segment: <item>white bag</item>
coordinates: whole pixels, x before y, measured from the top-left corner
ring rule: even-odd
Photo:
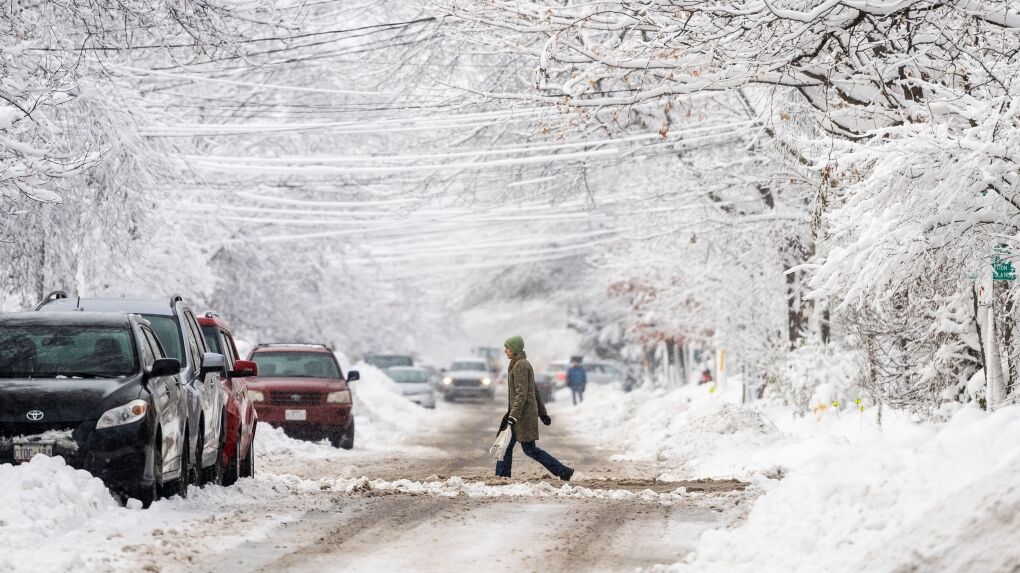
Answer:
[[[511,442],[512,436],[512,428],[509,426],[499,433],[494,443],[489,450],[489,454],[498,461],[503,459]]]

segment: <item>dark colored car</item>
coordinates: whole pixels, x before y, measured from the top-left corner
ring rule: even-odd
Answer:
[[[248,383],[249,395],[255,404],[260,421],[282,428],[289,436],[306,439],[319,439],[328,438],[335,448],[353,449],[356,428],[352,411],[352,396],[349,383],[359,379],[359,372],[352,370],[344,376],[334,353],[326,345],[310,344],[259,344],[248,358],[257,364],[259,377]]]
[[[188,435],[192,441],[189,451],[194,452],[192,483],[220,482],[222,466],[219,462],[225,438],[224,420],[226,407],[226,394],[219,381],[225,374],[225,359],[221,354],[207,352],[205,342],[193,311],[184,303],[180,296],[174,296],[165,301],[143,300],[120,298],[93,298],[69,297],[61,291],[53,291],[34,309],[38,311],[88,311],[139,314],[150,323],[168,357],[176,358],[181,366],[180,375],[188,402],[189,426],[193,431]]]
[[[551,375],[547,373],[535,373],[535,383],[542,401],[545,403],[551,402],[555,400],[554,391],[556,387],[555,378]]]
[[[391,354],[368,354],[363,357],[364,362],[383,370],[393,367],[407,367],[414,366],[414,361],[412,357],[407,355]]]
[[[227,395],[225,427],[226,438],[221,456],[223,485],[233,485],[238,478],[254,476],[255,460],[254,443],[257,421],[256,410],[248,395],[247,384],[257,377],[257,365],[253,362],[241,359],[231,330],[225,321],[214,312],[209,312],[197,318],[209,351],[225,355],[227,376],[220,381]]]
[[[36,455],[61,456],[72,467],[83,469],[101,479],[112,491],[141,500],[146,507],[161,496],[187,495],[190,453],[187,405],[179,375],[180,361],[166,356],[150,324],[137,315],[81,312],[21,313],[0,315],[0,463],[23,463]]]

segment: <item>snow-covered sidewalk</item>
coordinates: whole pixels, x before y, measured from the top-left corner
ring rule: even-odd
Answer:
[[[688,562],[673,566],[677,571],[906,571],[910,570],[1005,571],[1020,567],[1020,549],[1013,539],[1015,517],[1020,511],[1020,487],[1015,479],[1020,468],[1020,406],[989,413],[970,407],[959,409],[944,423],[921,423],[904,414],[884,409],[880,426],[877,408],[829,409],[801,416],[777,404],[740,405],[739,394],[723,391],[711,392],[709,386],[688,386],[670,391],[642,389],[628,394],[597,388],[588,391],[584,404],[560,415],[567,423],[586,430],[587,437],[616,453],[613,459],[655,462],[661,479],[736,478],[751,482],[750,492],[759,494],[746,516],[733,527],[704,533]]]

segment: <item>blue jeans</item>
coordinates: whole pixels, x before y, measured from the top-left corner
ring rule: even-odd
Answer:
[[[577,405],[583,401],[583,397],[584,387],[572,387],[571,389],[572,395],[573,405]]]
[[[551,455],[538,447],[534,441],[529,442],[521,442],[522,449],[526,455],[530,457],[542,465],[553,475],[557,477],[562,477],[568,468]],[[516,437],[512,437],[504,458],[496,463],[495,475],[498,477],[511,477],[513,450],[517,442]]]

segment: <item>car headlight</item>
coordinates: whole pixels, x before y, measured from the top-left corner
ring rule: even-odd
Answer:
[[[332,392],[327,395],[327,403],[347,404],[351,403],[351,394],[349,390],[344,390],[342,391]]]
[[[443,380],[443,384],[448,385],[452,384],[454,382],[453,381],[452,377],[444,377]]]
[[[249,399],[254,402],[262,402],[265,398],[263,392],[249,390],[248,395]]]
[[[491,378],[487,377],[485,377],[481,379],[481,383],[484,385],[488,385],[491,384]]]
[[[135,400],[121,406],[113,408],[107,411],[102,415],[97,424],[96,429],[108,428],[118,426],[135,422],[144,418],[147,411],[147,402],[143,400]]]

